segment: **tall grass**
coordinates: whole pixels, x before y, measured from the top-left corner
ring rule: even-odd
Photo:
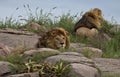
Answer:
[[[120,57],[120,42],[119,44],[120,40],[120,32],[117,32],[113,34],[110,31],[110,29],[114,26],[109,22],[106,21],[106,19],[103,23],[104,26],[101,32],[103,32],[107,34],[111,37],[113,38],[108,42],[106,42],[104,43],[103,41],[95,39],[91,41],[88,40],[84,38],[78,37],[77,37],[74,35],[72,33],[74,26],[77,21],[76,19],[81,18],[76,15],[72,15],[69,13],[64,14],[60,16],[57,16],[57,19],[52,12],[52,10],[56,9],[57,8],[52,8],[49,13],[45,13],[43,9],[36,8],[35,12],[33,13],[34,12],[30,9],[29,5],[24,5],[24,8],[27,14],[27,18],[24,18],[22,15],[21,21],[17,21],[15,20],[11,17],[6,17],[6,19],[1,21],[0,22],[0,28],[12,28],[19,29],[21,27],[21,23],[19,22],[23,21],[26,23],[23,26],[26,24],[33,22],[37,22],[38,24],[43,25],[48,28],[59,27],[61,27],[65,29],[69,32],[70,36],[71,43],[72,42],[76,42],[74,43],[78,42],[83,43],[89,44],[88,43],[92,45],[94,47],[96,47],[102,49],[104,53],[103,57],[112,57],[116,58]]]
[[[118,32],[116,32],[114,36],[111,40],[112,41],[107,42],[105,46],[105,51],[107,52],[104,53],[104,57],[112,57],[116,58],[120,57],[120,31]]]
[[[16,29],[20,27],[21,26],[20,22],[16,20],[11,17],[6,17],[5,19],[0,21],[0,28],[12,28]]]

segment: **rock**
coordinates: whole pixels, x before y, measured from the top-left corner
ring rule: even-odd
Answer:
[[[72,63],[71,66],[71,70],[69,75],[72,76],[70,75],[74,75],[76,77],[100,77],[99,73],[97,69],[86,65],[76,63]]]
[[[54,54],[59,54],[60,52],[60,51],[48,48],[38,48],[40,49],[26,51],[25,50],[24,55],[27,55],[32,56],[32,55],[45,53],[47,54],[47,53],[51,54],[49,53]]]
[[[102,57],[103,52],[101,52],[103,51],[97,48],[89,47],[82,47],[80,48],[76,48],[76,51],[80,53],[83,53],[86,57],[93,58],[98,57]]]
[[[19,46],[23,47],[22,46],[26,48],[35,48],[35,46],[38,41],[38,36],[36,35],[21,35],[6,33],[0,33],[0,43],[2,43],[10,47],[16,48],[17,47],[21,47]],[[32,41],[31,42],[31,40],[32,40]]]
[[[70,46],[70,48],[76,48],[85,47],[87,45],[80,43],[71,43]]]
[[[102,74],[111,75],[119,75],[120,77],[120,59],[115,59],[101,58],[96,58],[94,59],[93,59],[97,67],[101,70]]]
[[[119,31],[120,31],[120,25],[114,25],[110,30],[110,32],[115,33]]]
[[[9,56],[11,53],[13,49],[12,47],[9,47],[5,45],[2,43],[0,43],[0,57],[2,57]]]
[[[84,57],[84,55],[80,53],[74,52],[65,52],[60,54],[61,55],[72,55],[82,57]]]
[[[4,29],[0,29],[0,33],[6,33],[10,34],[23,35],[34,35],[34,33],[23,30],[12,29],[10,28],[6,28]]]
[[[35,22],[31,22],[30,24],[26,25],[26,28],[32,30],[39,30],[46,31],[46,30],[45,26],[41,25],[39,25],[39,24]]]
[[[38,57],[38,60],[44,60],[45,58],[50,56],[57,55],[61,52],[60,51],[48,48],[38,48],[40,49],[33,50],[25,51],[22,58],[23,58],[23,61],[27,61],[32,58],[37,57]],[[39,58],[40,58],[41,59],[39,59]]]
[[[108,34],[105,33],[103,33],[103,35],[101,36],[102,38],[101,39],[105,39],[103,41],[110,41],[111,40],[111,37],[110,36],[108,36]],[[104,38],[103,38],[104,37]]]
[[[9,67],[13,65],[12,64],[8,62],[0,61],[0,77],[2,76],[6,76],[4,75],[11,73],[12,71],[10,68],[12,67]]]
[[[39,77],[39,73],[37,72],[33,73],[24,73],[22,74],[10,75],[6,77]]]
[[[73,63],[79,63],[88,65],[93,66],[94,66],[94,62],[92,60],[85,57],[81,57],[75,54],[76,55],[72,54],[74,55],[71,55],[71,52],[70,55],[60,55],[62,54],[53,56],[47,58],[45,61],[46,62],[54,64],[57,62],[60,62],[58,61],[62,60],[66,62]]]

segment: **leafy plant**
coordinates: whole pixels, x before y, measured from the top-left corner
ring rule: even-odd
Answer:
[[[25,64],[27,71],[25,69],[25,72],[39,72],[40,76],[41,77],[67,77],[67,74],[69,70],[69,65],[64,65],[64,63],[60,61],[60,62],[54,65],[52,65],[48,63],[36,63],[30,60],[28,61],[30,62],[26,63]]]

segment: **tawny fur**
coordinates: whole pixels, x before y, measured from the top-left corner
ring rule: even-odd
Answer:
[[[39,39],[37,46],[38,48],[43,47],[51,48],[55,49],[59,49],[64,48],[62,49],[67,48],[68,48],[70,44],[70,39],[68,33],[65,29],[57,27],[57,28],[52,29],[45,33],[45,35],[40,38]]]
[[[101,24],[103,19],[102,15],[102,11],[100,9],[96,8],[93,9],[85,13],[80,20],[76,23],[74,28],[74,32],[76,35],[80,35],[89,37],[90,35],[90,37],[95,35],[99,32],[97,31],[102,28],[102,25]]]
[[[96,28],[88,29],[90,28],[80,27],[82,28],[78,28],[76,32],[76,36],[82,36],[91,38],[97,35],[98,34],[98,30]]]

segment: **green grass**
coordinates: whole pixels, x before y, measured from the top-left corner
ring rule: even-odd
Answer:
[[[6,17],[5,20],[0,20],[0,29],[4,28],[8,28],[19,29],[21,25],[19,21],[16,20],[11,17]]]
[[[16,73],[14,72],[18,73],[22,73],[25,69],[25,63],[29,61],[30,60],[35,61],[37,63],[41,63],[45,60],[44,59],[50,56],[56,55],[60,53],[56,52],[42,52],[40,53],[39,53],[32,55],[32,57],[28,55],[27,55],[13,54],[13,55],[6,57],[0,57],[0,61],[6,61],[11,63],[15,65],[13,68],[13,72]],[[21,67],[22,67],[22,68],[21,69]]]
[[[43,62],[43,58],[44,59],[49,56],[54,55],[56,55],[56,53],[51,53],[53,54],[48,53],[44,53],[35,55],[32,57],[28,59],[25,58],[25,55],[24,57],[19,55],[14,55],[7,57],[2,57],[1,56],[0,61],[6,61],[11,63],[15,65],[11,66],[12,73],[10,74],[15,74],[26,73],[35,72],[39,72],[40,77],[45,77],[43,76],[48,77],[69,77],[68,74],[70,70],[70,64],[69,66],[66,62],[60,61],[54,65],[47,63]]]
[[[116,58],[120,58],[120,32],[118,32],[113,36],[115,37],[110,40],[112,41],[107,42],[105,46],[105,50],[104,57],[111,57]]]
[[[76,37],[73,33],[72,34],[74,26],[77,21],[76,19],[78,19],[77,15],[72,15],[69,13],[64,14],[60,16],[57,17],[59,18],[54,18],[54,15],[50,12],[55,9],[51,9],[49,13],[45,13],[43,9],[36,8],[35,13],[36,14],[33,14],[31,8],[30,10],[29,5],[24,5],[25,10],[28,16],[27,15],[27,19],[24,19],[23,17],[22,21],[24,20],[26,23],[21,26],[21,21],[17,21],[15,20],[11,17],[7,17],[4,21],[0,21],[0,28],[10,28],[17,29],[26,28],[24,27],[23,26],[30,23],[31,22],[36,22],[41,25],[44,25],[46,28],[61,27],[65,29],[69,32],[70,37],[70,41],[75,43],[77,43],[75,42],[80,43],[78,42],[88,44],[92,45],[92,46],[103,50],[104,54],[103,53],[103,57],[120,58],[120,49],[119,45],[120,47],[119,41],[120,43],[120,32],[112,33],[111,34],[110,29],[114,26],[111,23],[105,20],[104,21],[102,24],[104,25],[103,29],[99,31],[102,32],[103,32],[107,34],[112,37],[112,38],[113,39],[108,42],[104,42],[100,39],[97,39],[89,40],[85,38],[80,37]],[[38,31],[30,30],[34,32],[40,32]],[[51,18],[52,16],[53,18]]]
[[[108,58],[120,58],[120,32],[112,33],[111,34],[110,29],[114,26],[111,23],[105,20],[103,23],[104,26],[102,30],[100,30],[100,31],[105,33],[109,35],[109,36],[113,38],[111,40],[107,42],[103,42],[101,39],[97,39],[89,40],[85,38],[77,37],[72,33],[74,26],[77,21],[76,19],[78,19],[77,15],[72,15],[69,13],[64,14],[60,16],[57,17],[59,18],[55,18],[53,14],[51,13],[53,9],[48,13],[45,13],[43,9],[36,8],[35,14],[34,15],[29,7],[29,5],[25,5],[24,7],[27,12],[27,19],[22,19],[20,20],[25,21],[25,24],[21,25],[20,21],[15,20],[11,17],[6,17],[6,19],[5,20],[1,20],[0,22],[0,26],[1,30],[3,28],[10,28],[17,29],[26,28],[22,26],[26,26],[24,25],[28,24],[32,22],[36,22],[41,25],[44,25],[46,28],[61,27],[65,29],[69,32],[70,36],[70,41],[76,43],[83,43],[92,45],[92,46],[103,50],[103,57]],[[24,63],[20,61],[22,61],[20,56],[11,56],[13,57],[9,57],[5,59],[0,59],[1,60],[9,61],[10,62],[16,64],[18,69],[24,70],[21,68],[20,67],[22,66],[17,65],[19,64],[23,65],[22,68],[23,66],[24,68]],[[47,56],[50,56],[46,54],[42,54],[42,56],[41,55],[36,55],[31,59],[37,62],[41,61],[41,60]],[[85,53],[89,54],[87,52]],[[54,19],[51,18],[53,17]],[[40,56],[41,56],[41,58],[39,57]],[[115,76],[110,76],[113,77]],[[90,55],[86,55],[88,56]]]

